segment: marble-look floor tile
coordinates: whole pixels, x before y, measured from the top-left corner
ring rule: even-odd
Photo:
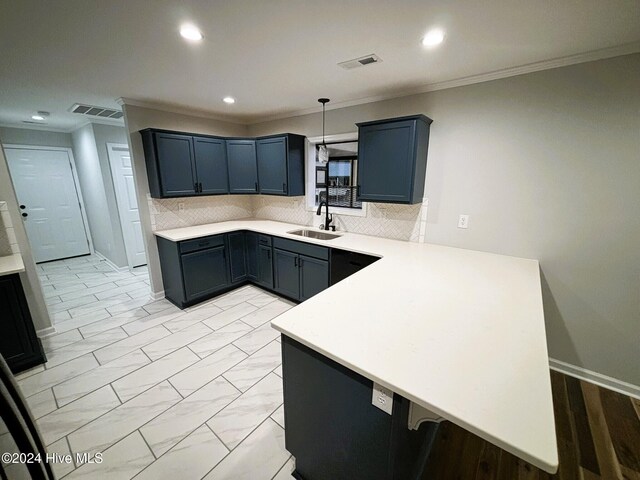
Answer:
[[[159,326],[131,336],[118,341],[111,344],[103,348],[95,350],[94,354],[100,364],[103,365],[118,358],[142,347],[148,344],[170,335],[170,332],[162,326]],[[89,339],[96,338],[97,337],[89,337]]]
[[[131,275],[130,277],[120,280],[116,280],[114,283],[118,286],[124,286],[138,283],[142,281],[144,281],[144,279],[137,276]]]
[[[68,315],[69,319],[65,320],[55,321],[54,325],[58,333],[62,333],[68,331],[101,321],[102,320],[111,316],[111,314],[105,309],[94,311],[89,313],[89,314],[72,318],[68,312],[62,312]]]
[[[241,318],[242,321],[255,328],[260,326],[278,316],[291,308],[291,305],[279,300],[275,299],[270,302],[256,311]]]
[[[245,302],[250,299],[261,293],[259,290],[250,288],[249,287],[240,290],[236,290],[220,297],[214,301],[215,305],[224,310],[228,309],[238,304]]]
[[[83,337],[86,338],[96,335],[104,331],[124,325],[140,318],[148,316],[149,314],[144,308],[134,308],[123,313],[105,318],[100,321],[92,323],[88,325],[80,327],[79,330]]]
[[[180,311],[177,312],[171,309],[167,309],[144,317],[129,323],[123,326],[124,330],[130,335],[134,335],[154,327],[156,327],[172,319],[185,314],[184,312]]]
[[[61,439],[53,443],[46,447],[47,452],[51,454],[57,454],[59,459],[71,454],[66,437]],[[75,466],[72,458],[70,462],[64,461],[49,462],[57,479],[61,478],[74,470]]]
[[[115,296],[105,300],[98,301],[94,301],[90,303],[73,308],[68,310],[71,316],[75,317],[87,314],[97,310],[106,309],[110,308],[122,303],[131,301],[130,297],[124,293],[123,294]]]
[[[24,379],[37,373],[39,373],[45,370],[45,369],[44,365],[38,365],[38,366],[31,368],[20,373],[16,375],[15,374],[15,379],[19,381]]]
[[[293,478],[292,474],[295,469],[295,461],[293,457],[290,457],[289,459],[272,480],[290,480]]]
[[[44,349],[48,353],[54,350],[68,345],[76,342],[83,339],[82,335],[80,333],[76,328],[67,332],[40,338]]]
[[[277,298],[276,296],[266,293],[261,293],[247,300],[247,302],[259,308],[263,307],[276,300]]]
[[[54,312],[64,311],[73,309],[81,307],[86,305],[95,303],[97,300],[94,295],[88,294],[90,295],[84,295],[67,301],[55,303],[54,304],[48,303],[48,307],[49,311]],[[70,310],[70,314],[74,315]]]
[[[193,342],[202,337],[212,332],[212,330],[202,323],[197,323],[193,325],[147,345],[142,348],[145,354],[153,361],[158,359]]]
[[[234,306],[203,321],[206,325],[215,330],[217,330],[257,310],[257,307],[254,306],[245,302]]]
[[[213,315],[215,315],[221,311],[218,307],[211,305],[209,307],[188,312],[183,314],[163,323],[164,326],[174,333],[207,319]]]
[[[162,358],[112,383],[114,389],[122,401],[126,401],[136,396],[158,383],[168,378],[198,361],[199,359],[195,354],[185,347]]]
[[[94,356],[89,354],[70,361],[64,364],[40,372],[18,381],[19,386],[24,396],[27,397],[52,387],[57,384],[93,369],[99,365]]]
[[[188,479],[200,480],[227,455],[228,450],[206,425],[202,425],[137,476],[135,480],[160,480]]]
[[[62,311],[64,312],[49,312],[49,315],[53,325],[57,327],[57,325],[57,323],[62,321],[71,319],[71,317],[67,311]],[[59,330],[56,328],[57,332]]]
[[[281,335],[278,331],[271,327],[270,322],[268,322],[263,325],[248,333],[242,337],[234,341],[233,344],[245,352],[251,355],[264,346],[279,337]]]
[[[74,286],[69,287],[65,289],[58,293],[58,294],[63,301],[67,301],[87,295],[92,295],[111,290],[118,288],[114,283],[105,283],[94,286],[85,288],[86,289],[80,289]]]
[[[118,287],[114,285],[114,287],[94,294],[98,300],[104,300],[115,297],[122,294],[126,294],[138,288],[142,288],[143,287],[148,289],[148,287],[141,278],[138,282],[123,286]]]
[[[144,282],[141,282],[142,286],[133,290],[127,291],[127,295],[133,299],[144,299],[150,302],[151,298],[151,291],[150,286]]]
[[[151,452],[138,431],[136,431],[116,443],[103,452],[103,459],[101,463],[86,463],[69,475],[65,480],[92,480],[96,479],[105,480],[128,480],[132,478],[155,460]]]
[[[41,418],[36,422],[41,432],[44,443],[48,445],[83,426],[121,404],[110,386],[106,386]]]
[[[209,356],[197,362],[168,379],[172,385],[185,397],[191,394],[215,378],[247,357],[247,355],[232,345],[228,345]]]
[[[70,434],[68,438],[71,449],[74,453],[85,451],[99,452],[123,438],[139,428],[150,420],[166,410],[179,401],[181,397],[175,389],[167,382],[162,382],[146,392],[108,412],[104,415]]]
[[[235,449],[228,455],[206,476],[203,480],[271,480],[287,461],[291,455],[285,450],[284,441],[284,430],[271,419],[267,419],[248,437]]]
[[[167,410],[140,429],[142,434],[156,457],[163,454],[238,397],[241,393],[224,379],[219,377]]]
[[[51,389],[50,388],[25,399],[34,418],[39,418],[57,409],[57,405]]]
[[[107,331],[95,336],[85,339],[55,350],[48,355],[46,367],[50,368],[99,349],[123,339],[127,338],[127,334],[120,328],[116,328]]]
[[[208,421],[207,425],[218,435],[228,448],[233,449],[258,425],[271,415],[283,402],[283,396],[282,379],[274,374],[270,374],[243,394]]]
[[[237,388],[244,392],[276,368],[282,361],[281,346],[278,342],[274,341],[269,344],[224,373],[224,377]]]
[[[217,350],[239,338],[252,330],[252,328],[246,324],[240,321],[236,321],[204,337],[189,345],[189,348],[202,358],[204,358]]]
[[[107,308],[111,315],[115,316],[132,309],[142,307],[149,303],[151,299],[147,297],[148,298],[141,298],[131,299],[127,294],[123,294],[123,300],[115,304],[108,307]]]
[[[59,405],[63,406],[87,394],[94,390],[110,383],[150,363],[146,355],[139,350],[136,350],[122,357],[57,385],[53,389],[54,393]]]
[[[270,417],[283,428],[285,428],[285,426],[284,405],[281,405]]]
[[[171,310],[176,313],[181,311],[179,308],[167,300],[162,298],[161,300],[153,301],[147,304],[142,307],[150,314],[154,314],[162,311],[166,311]]]

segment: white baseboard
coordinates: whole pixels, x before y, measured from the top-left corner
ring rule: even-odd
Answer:
[[[56,328],[52,326],[42,329],[36,331],[36,335],[40,338],[49,336],[53,335],[57,333]]]
[[[165,298],[165,294],[164,289],[163,291],[157,292],[151,292],[151,299],[155,301],[158,300]]]
[[[116,271],[119,272],[126,272],[130,270],[129,266],[121,267],[116,266],[113,262],[104,256],[104,255],[97,251],[94,251],[94,254]]]
[[[595,372],[563,362],[549,357],[549,365],[551,369],[568,375],[603,387],[632,397],[640,399],[640,386],[635,385]]]

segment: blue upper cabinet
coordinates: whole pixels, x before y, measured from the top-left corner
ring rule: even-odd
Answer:
[[[409,204],[421,203],[424,195],[424,190],[430,125],[433,120],[423,115],[381,120],[357,124],[359,131],[357,200],[368,202],[375,202]]]
[[[147,130],[142,133],[151,196],[156,198],[189,196],[195,194],[197,189],[193,144],[191,136],[157,131],[157,132]]]
[[[259,193],[264,194],[287,196],[297,196],[304,195],[304,137],[299,135],[287,134],[281,136],[261,138],[256,141],[257,155]]]
[[[239,194],[249,194],[258,192],[258,180],[256,150],[256,142],[252,139],[226,139],[229,182],[229,192]]]
[[[153,129],[145,129],[140,132],[142,137],[151,197],[158,198],[226,194],[265,194],[287,196],[300,196],[305,194],[304,164],[305,160],[305,136],[289,134],[257,138],[224,138]]]
[[[193,136],[193,142],[195,157],[195,167],[198,186],[198,194],[202,195],[229,194],[226,149],[225,138],[205,137]]]

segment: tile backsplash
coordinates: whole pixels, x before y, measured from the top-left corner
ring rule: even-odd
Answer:
[[[153,231],[245,218],[260,218],[308,226],[318,226],[322,220],[311,211],[307,210],[305,197],[282,197],[261,195],[247,196],[225,195],[221,196],[172,199],[155,199],[148,196]],[[334,220],[337,230],[416,242],[424,242],[428,202],[426,198],[422,204],[406,205],[368,203],[366,217],[360,217],[334,214]],[[179,209],[179,204],[183,204],[183,208]]]
[[[16,253],[20,253],[14,229],[6,202],[0,200],[0,256],[10,255]]]

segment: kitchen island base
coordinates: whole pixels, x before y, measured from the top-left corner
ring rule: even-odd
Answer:
[[[282,345],[286,449],[296,458],[296,468],[292,475],[299,480],[416,480],[421,479],[439,424],[432,422],[424,423],[416,430],[408,429],[410,401],[396,394],[393,398],[392,416],[372,404],[373,382],[283,334]]]

